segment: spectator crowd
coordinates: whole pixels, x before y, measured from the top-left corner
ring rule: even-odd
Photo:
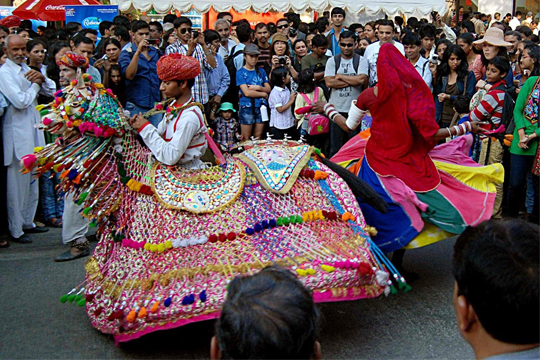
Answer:
[[[330,158],[353,136],[369,127],[370,117],[366,116],[356,132],[347,133],[322,114],[315,113],[310,106],[319,101],[330,102],[346,118],[353,102],[365,88],[377,86],[377,62],[379,50],[384,43],[393,44],[412,64],[432,92],[436,111],[434,116],[441,128],[457,127],[466,120],[480,121],[494,136],[476,135],[470,156],[482,166],[502,162],[506,170],[506,182],[498,188],[494,217],[499,219],[503,213],[511,217],[524,216],[538,222],[538,212],[538,170],[538,99],[540,67],[540,51],[537,25],[540,15],[516,13],[512,15],[469,13],[461,6],[454,16],[433,12],[428,19],[398,17],[348,25],[346,11],[336,7],[314,22],[304,23],[296,13],[287,13],[275,23],[258,23],[253,28],[247,20],[235,20],[230,13],[219,13],[215,22],[205,31],[197,31],[189,18],[168,14],[160,21],[133,20],[121,14],[112,21],[101,21],[99,30],[83,29],[79,23],[68,23],[61,29],[40,27],[34,33],[31,22],[12,16],[0,20],[0,73],[0,83],[4,163],[2,181],[2,203],[6,205],[10,240],[29,244],[27,233],[47,231],[38,224],[62,228],[63,206],[62,195],[57,193],[55,176],[44,177],[38,182],[20,174],[19,162],[24,155],[53,138],[29,135],[40,121],[35,105],[50,103],[55,93],[75,78],[79,70],[111,89],[125,109],[133,115],[150,111],[162,98],[156,65],[162,55],[176,53],[194,57],[200,64],[202,70],[191,85],[193,100],[203,105],[215,139],[224,151],[231,151],[242,141],[256,138],[301,139],[319,148]],[[148,119],[156,127],[162,119],[159,114]],[[9,246],[9,241],[1,241],[0,246]]]

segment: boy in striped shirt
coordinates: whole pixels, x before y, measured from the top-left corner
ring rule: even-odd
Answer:
[[[506,93],[506,83],[504,79],[510,70],[510,62],[502,57],[495,57],[489,61],[486,73],[486,80],[491,86],[479,104],[471,111],[469,116],[471,121],[489,122],[488,130],[496,130],[501,124],[503,110]],[[504,150],[500,142],[496,139],[488,137],[482,140],[482,146],[479,161],[480,165],[488,165],[502,162]],[[496,184],[497,192],[493,212],[493,218],[501,218],[502,212],[501,206],[503,193],[503,189],[502,184]],[[490,85],[484,85],[485,88]]]

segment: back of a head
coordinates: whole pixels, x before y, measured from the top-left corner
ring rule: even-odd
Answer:
[[[236,29],[236,33],[239,41],[243,43],[250,41],[251,33],[251,28],[249,24],[250,23],[242,22],[240,23],[239,23]]]
[[[311,294],[293,274],[285,269],[274,267],[269,267],[252,276],[235,278],[229,285],[227,297],[223,307],[221,316],[217,323],[216,334],[223,358],[244,359],[308,359],[313,355],[319,324],[319,315],[312,298]]]
[[[472,306],[482,326],[491,337],[504,343],[515,344],[538,344],[540,335],[539,326],[540,313],[539,308],[539,249],[540,228],[536,225],[515,219],[493,220],[482,223],[476,227],[468,227],[460,236],[454,245],[453,272],[458,288],[458,296],[464,296]]]
[[[122,15],[119,15],[114,17],[113,22],[116,26],[124,26],[122,27],[130,28],[130,22],[128,18]]]

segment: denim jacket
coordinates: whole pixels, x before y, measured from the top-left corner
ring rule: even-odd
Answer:
[[[436,121],[439,122],[442,115],[443,103],[438,101],[438,94],[445,93],[448,82],[448,76],[442,77],[442,82],[435,85],[434,90],[434,98],[436,110]],[[470,70],[467,77],[466,84],[467,88],[464,94],[470,98],[475,94],[476,79],[474,73]],[[451,98],[452,102],[459,95],[463,95],[465,83],[464,81],[457,81],[458,95],[452,95]]]

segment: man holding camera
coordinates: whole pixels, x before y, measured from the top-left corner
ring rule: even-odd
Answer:
[[[193,30],[191,20],[186,17],[182,16],[174,20],[174,26],[177,32],[178,40],[166,48],[166,54],[177,53],[184,55],[191,56],[198,60],[202,69],[212,70],[218,65],[212,52],[207,46],[205,42],[204,35],[197,30]],[[209,100],[207,81],[205,71],[201,71],[195,79],[195,83],[191,90],[194,101],[205,105]]]
[[[161,54],[157,49],[150,45],[149,41],[150,27],[145,21],[140,20],[133,23],[131,31],[132,42],[121,53],[119,59],[119,64],[126,79],[126,110],[130,112],[132,116],[140,113],[144,113],[153,108],[155,102],[161,101],[161,94],[159,90],[160,82],[156,72],[156,66]],[[152,125],[157,126],[161,120],[161,115],[158,114],[148,118]]]

